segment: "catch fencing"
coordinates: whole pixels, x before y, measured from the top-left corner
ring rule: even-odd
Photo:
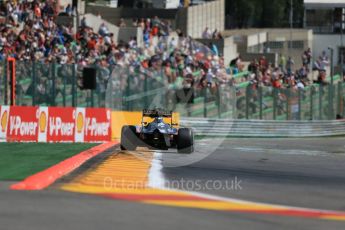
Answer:
[[[66,64],[16,61],[16,104],[23,106],[98,107],[106,107],[113,110],[124,111],[140,111],[145,108],[153,108],[158,107],[179,112],[182,117],[196,117],[230,119],[288,120],[330,120],[345,116],[345,84],[339,75],[333,77],[334,85],[328,84],[313,84],[299,89],[287,87],[281,89],[253,84],[250,80],[250,73],[246,71],[228,77],[207,79],[200,71],[190,72],[190,79],[183,78],[184,68],[178,66],[167,69],[158,63],[154,64],[148,68],[144,68],[140,65],[128,67],[123,67],[112,65],[104,66],[100,64],[94,66],[97,70],[97,90],[81,90],[82,65]],[[0,64],[0,104],[8,105],[8,80],[6,76],[6,62]],[[326,80],[330,83],[330,77]]]

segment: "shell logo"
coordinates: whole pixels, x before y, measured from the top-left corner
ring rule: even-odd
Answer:
[[[76,125],[77,127],[77,132],[80,133],[82,132],[84,124],[84,118],[82,113],[80,111],[77,116],[77,121],[76,119],[77,123]]]
[[[2,132],[5,132],[7,125],[8,115],[7,111],[4,111],[4,112],[1,118],[1,126]]]
[[[39,129],[41,133],[44,133],[46,130],[47,120],[47,116],[45,112],[43,110],[40,114],[39,119]]]

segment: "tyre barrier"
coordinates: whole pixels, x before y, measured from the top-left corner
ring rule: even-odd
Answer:
[[[322,137],[341,136],[345,136],[345,120],[327,120],[299,121],[285,121],[263,120],[236,120],[218,119],[196,118],[181,118],[180,125],[193,128],[196,136],[230,137]]]

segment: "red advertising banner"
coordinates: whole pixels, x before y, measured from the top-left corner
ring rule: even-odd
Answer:
[[[0,131],[0,141],[17,142],[105,142],[111,140],[111,113],[109,109],[93,108],[52,107],[5,106],[0,106],[0,113],[1,124]]]
[[[38,107],[31,107],[15,106],[10,107],[10,111],[7,124],[7,130],[6,137],[7,141],[26,141],[31,142],[29,141],[35,142],[37,141],[38,133]]]
[[[75,141],[74,136],[75,138],[75,108],[68,107],[62,108],[64,107],[49,107],[48,111],[49,111],[48,127],[47,138],[47,142],[73,142]]]
[[[86,107],[84,123],[85,121],[84,128],[84,141],[87,142],[95,142],[110,141],[111,139],[111,111],[108,109],[91,108],[87,108]]]

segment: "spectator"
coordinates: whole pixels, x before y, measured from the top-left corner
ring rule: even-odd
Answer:
[[[307,58],[307,64],[308,66],[311,62],[312,55],[311,48],[308,48],[305,52],[305,54]]]
[[[132,23],[133,28],[134,27],[138,27],[139,25],[139,20],[135,18],[133,18]]]
[[[320,71],[318,77],[317,81],[314,83],[317,83],[323,85],[327,85],[328,83],[326,81],[326,71]]]
[[[216,28],[212,34],[212,39],[218,39],[218,31]]]
[[[212,37],[212,35],[209,28],[207,27],[206,27],[202,34],[202,38],[205,39],[211,39]]]
[[[329,59],[327,53],[326,55],[326,51],[322,51],[322,55],[320,56],[320,60],[326,64],[326,66],[329,62]]]
[[[178,47],[178,43],[176,38],[175,40],[175,37],[172,37],[169,45],[170,49],[174,50],[175,49]]]
[[[262,73],[266,72],[266,71],[268,68],[269,64],[265,56],[261,56],[261,58],[259,60],[259,68]]]
[[[210,45],[209,45],[214,55],[219,56],[219,52],[217,47],[214,43],[210,43]]]
[[[48,102],[45,100],[47,99],[46,84],[46,80],[44,78],[40,78],[39,80],[39,84],[38,82],[36,90],[37,96],[37,103],[39,104]]]
[[[65,13],[70,16],[72,15],[72,9],[71,4],[68,4],[65,9]]]
[[[125,20],[126,19],[121,18],[119,23],[118,26],[121,27],[126,27],[127,26]]]
[[[85,16],[84,16],[81,21],[81,26],[82,28],[86,28],[90,26],[87,25],[86,18]]]
[[[106,25],[104,24],[106,23],[102,23],[99,28],[98,33],[103,37],[108,35],[109,31]]]
[[[37,18],[41,18],[41,8],[39,7],[39,3],[37,3],[36,5],[35,3],[34,10],[36,19]]]
[[[320,60],[321,59],[318,59],[314,61],[313,68],[314,72],[315,70],[320,71],[325,69],[322,68],[324,68]]]
[[[286,60],[285,56],[281,53],[280,52],[279,59],[279,66],[282,72],[286,72]]]
[[[256,74],[259,68],[259,65],[256,59],[252,61],[251,62],[248,66],[248,71],[252,72],[252,73]]]
[[[289,56],[287,61],[286,66],[287,74],[290,75],[293,73],[294,64],[295,64],[293,59],[291,59],[293,58]]]
[[[97,11],[96,16],[100,19],[102,19],[102,16],[99,11]]]
[[[282,84],[281,80],[277,74],[278,73],[273,73],[272,80],[272,87],[277,88],[282,88]]]
[[[306,65],[303,65],[298,71],[299,80],[300,79],[307,79],[308,73],[309,73],[308,69]]]

